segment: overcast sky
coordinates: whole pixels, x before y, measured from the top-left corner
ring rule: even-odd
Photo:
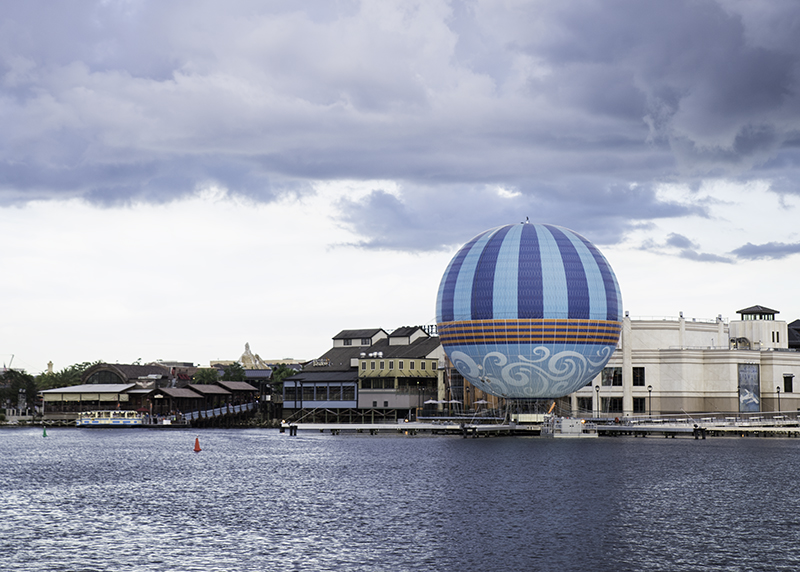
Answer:
[[[800,318],[800,218],[800,2],[748,0],[372,1],[91,1],[49,2],[0,0],[0,361],[38,373],[52,359],[56,371],[80,361],[178,360],[199,363],[240,357],[246,342],[264,359],[317,357],[340,330],[432,323],[438,281],[455,250],[482,230],[526,219],[568,227],[598,245],[619,277],[624,307],[633,316],[737,317],[735,311],[758,303],[776,309],[786,322]]]

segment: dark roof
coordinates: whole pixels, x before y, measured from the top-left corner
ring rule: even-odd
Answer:
[[[339,339],[356,339],[371,338],[377,334],[381,332],[385,333],[383,329],[379,328],[373,328],[371,329],[367,329],[345,330],[341,331],[340,333],[333,337],[334,340]]]
[[[357,382],[358,378],[358,373],[357,368],[353,368],[349,371],[304,371],[283,379],[284,381],[309,382]]]
[[[739,309],[736,313],[744,315],[763,314],[770,314],[772,315],[780,313],[779,311],[758,305],[756,305],[740,310]]]
[[[800,319],[799,319],[792,322],[787,326],[788,330],[788,347],[792,349],[800,349]]]
[[[88,368],[82,374],[81,379],[85,381],[94,373],[100,371],[110,371],[121,377],[124,381],[135,381],[142,377],[155,376],[159,378],[169,377],[170,373],[169,369],[160,365],[117,364],[99,363]]]
[[[406,326],[395,329],[388,337],[407,337],[411,335],[417,331],[423,329],[419,326]],[[425,332],[426,336],[428,334]]]
[[[223,381],[221,380],[216,383],[230,391],[245,391],[256,392],[259,390],[246,382],[238,381]]]
[[[173,398],[183,398],[198,399],[202,399],[201,395],[187,388],[162,388],[156,391],[158,391]]]
[[[323,370],[327,371],[336,370],[348,370],[352,368],[351,361],[354,358],[358,358],[360,354],[368,349],[372,350],[375,345],[370,346],[347,346],[332,348],[324,354],[311,362],[303,370],[304,372],[308,371]]]
[[[437,337],[429,337],[425,336],[407,345],[390,345],[388,340],[380,340],[369,347],[370,353],[375,352],[382,352],[382,359],[398,358],[413,359],[425,358],[440,345],[440,339]]]
[[[224,388],[218,385],[214,384],[190,384],[188,387],[192,390],[203,395],[217,394],[226,395],[230,395],[230,392]]]

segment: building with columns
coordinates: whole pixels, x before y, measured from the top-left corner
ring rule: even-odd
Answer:
[[[762,306],[754,306],[738,311],[739,319],[726,322],[721,315],[711,320],[688,319],[684,317],[633,319],[626,313],[619,345],[603,372],[585,387],[569,396],[562,406],[576,416],[585,417],[621,418],[635,416],[722,412],[739,413],[794,411],[800,410],[800,389],[794,381],[800,378],[800,352],[790,349],[787,322],[774,319],[779,312]]]

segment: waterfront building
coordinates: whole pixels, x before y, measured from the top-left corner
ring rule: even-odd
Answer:
[[[419,326],[398,328],[390,333],[380,328],[342,331],[333,338],[333,347],[318,358],[308,363],[302,371],[283,380],[284,416],[296,421],[355,422],[382,422],[417,417],[427,401],[444,394],[443,380],[444,354],[438,338]]]
[[[591,383],[561,401],[561,409],[576,416],[608,418],[665,414],[689,414],[707,412],[763,412],[796,411],[800,406],[800,389],[794,379],[800,379],[800,353],[789,347],[790,329],[785,321],[776,320],[777,311],[760,305],[738,310],[739,319],[727,322],[720,314],[713,320],[686,319],[682,314],[677,318],[655,318],[633,319],[626,313],[620,343],[606,367]]]

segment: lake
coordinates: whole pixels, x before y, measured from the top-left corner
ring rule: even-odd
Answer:
[[[426,436],[299,433],[298,437],[264,429],[172,430],[51,428],[45,438],[40,428],[0,429],[0,561],[5,571],[96,571],[117,570],[246,571],[389,570],[396,571],[557,570],[561,571],[796,570],[800,567],[800,439],[712,438],[706,440],[620,437],[578,440],[513,437],[466,439],[454,436]],[[192,452],[197,435],[203,452]]]

